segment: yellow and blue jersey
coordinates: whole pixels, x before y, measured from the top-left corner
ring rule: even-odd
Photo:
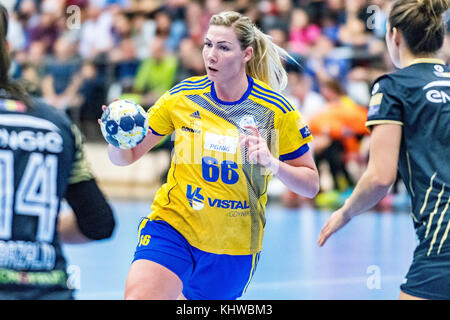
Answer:
[[[271,153],[282,161],[297,159],[309,150],[308,143],[312,141],[312,137],[300,114],[286,98],[262,82],[249,77],[249,86],[242,98],[234,102],[221,101],[216,95],[214,84],[205,76],[186,79],[175,86],[163,95],[148,112],[150,130],[156,135],[169,135],[174,133],[174,148],[171,166],[166,183],[160,189],[156,195],[152,205],[152,213],[148,216],[152,220],[164,220],[182,234],[192,246],[204,251],[219,254],[242,255],[254,254],[261,250],[265,223],[265,207],[267,200],[267,187],[272,173],[258,165],[247,162],[247,147],[239,145],[239,137],[248,133],[243,127],[250,124],[257,126],[262,137],[266,139]]]

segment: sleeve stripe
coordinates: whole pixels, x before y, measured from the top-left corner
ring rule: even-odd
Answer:
[[[266,92],[266,93],[274,96],[276,96],[272,98],[279,100],[289,111],[294,111],[295,109],[288,101],[283,95],[281,95],[274,91],[270,90],[267,89],[255,83],[254,86],[262,91]],[[275,97],[281,98],[283,101],[280,100]]]
[[[402,126],[403,124],[403,122],[395,120],[370,120],[366,122],[365,125],[367,127],[379,124],[397,124]]]
[[[282,155],[279,157],[280,161],[284,161],[296,159],[302,156],[307,152],[310,150],[308,144],[305,144],[295,151],[288,154]]]
[[[183,88],[194,88],[198,87],[211,83],[211,81],[207,79],[204,80],[198,83],[192,84],[188,84],[184,82],[182,82],[171,89],[168,91],[171,93],[175,93],[179,91],[178,89]]]
[[[190,84],[193,85],[199,85],[208,80],[207,76],[206,76],[204,77],[203,77],[199,80],[195,81],[191,81],[187,80],[182,81],[169,90],[169,92],[176,90],[177,88],[181,86]]]
[[[262,96],[255,94],[255,93],[253,90],[250,95],[262,100],[263,100],[269,103],[278,107],[283,113],[287,113],[287,111],[280,105],[274,101],[273,100],[269,100],[269,98],[266,98]]]
[[[179,92],[184,90],[188,91],[193,90],[198,90],[207,88],[212,83],[209,80],[201,85],[186,85],[178,86],[175,91],[170,91],[168,92],[172,95]]]
[[[152,134],[159,136],[166,136],[164,134],[160,134],[153,129],[149,126],[149,128]]]

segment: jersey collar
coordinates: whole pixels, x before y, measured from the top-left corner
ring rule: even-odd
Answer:
[[[211,87],[211,94],[214,100],[224,105],[233,105],[238,104],[246,100],[250,94],[252,90],[253,86],[253,79],[251,76],[247,75],[248,81],[248,87],[246,91],[242,97],[238,100],[233,102],[229,102],[220,100],[217,96],[214,85],[214,82],[212,82]]]
[[[445,65],[445,62],[443,60],[435,58],[419,58],[414,60],[409,64],[412,65],[422,63],[440,64]]]

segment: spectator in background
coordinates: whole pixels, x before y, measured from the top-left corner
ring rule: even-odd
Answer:
[[[135,77],[139,64],[139,60],[137,59],[136,48],[135,43],[132,38],[123,38],[120,42],[109,54],[109,62],[111,66],[114,70],[114,80],[119,83],[123,83],[127,79]]]
[[[185,21],[183,20],[184,16],[184,11],[170,6],[170,1],[159,11],[158,11],[155,17],[157,27],[156,31],[160,36],[162,33],[160,29],[160,26],[165,28],[164,32],[167,34],[166,47],[169,52],[174,53],[178,50],[181,40],[188,35]]]
[[[339,41],[342,45],[351,47],[355,49],[367,49],[370,41],[371,37],[366,31],[364,22],[358,19],[353,17],[348,19],[346,23],[340,28],[339,37]]]
[[[308,124],[313,117],[317,114],[325,107],[326,101],[321,95],[321,94],[312,90],[312,82],[310,77],[295,70],[288,72],[288,89],[287,96],[289,99],[300,112],[304,121]],[[307,203],[311,204],[311,200],[303,197],[288,189],[281,194],[281,203],[284,207],[293,208],[297,208]]]
[[[293,8],[292,4],[290,0],[276,0],[272,2],[266,1],[259,7],[263,12],[261,20],[261,25],[262,29],[266,32],[272,29],[282,29],[288,32],[290,25],[290,18],[291,12]]]
[[[322,24],[322,34],[326,36],[328,39],[332,41],[334,45],[338,44],[339,40],[339,34],[341,25],[339,24],[339,20],[338,13],[334,11],[330,10],[326,10],[323,15],[321,20]]]
[[[29,42],[31,43],[35,41],[42,41],[45,45],[47,55],[53,53],[55,43],[59,35],[59,30],[57,24],[57,16],[55,12],[51,8],[47,8],[40,16],[40,20],[38,24],[30,29],[28,35]]]
[[[345,87],[347,82],[347,75],[351,66],[351,49],[337,49],[331,40],[322,34],[317,40],[312,48],[306,60],[305,71],[313,80],[313,88],[316,92],[320,90],[320,83],[332,79],[338,79]]]
[[[83,59],[93,59],[110,51],[113,46],[113,38],[111,33],[113,22],[113,15],[107,10],[103,10],[93,2],[89,4],[88,8],[86,10],[87,19],[82,23],[79,47],[79,53]]]
[[[186,12],[186,21],[189,37],[193,40],[195,44],[199,46],[203,46],[204,36],[208,26],[209,20],[211,18],[211,14],[201,5],[200,1],[189,1],[187,5]]]
[[[23,84],[24,89],[31,95],[38,97],[42,97],[41,80],[37,69],[33,64],[27,63],[25,63],[25,64],[21,66],[21,76]]]
[[[321,90],[322,95],[326,101],[326,104],[321,112],[317,113],[309,122],[309,126],[312,133],[315,137],[313,144],[317,166],[323,161],[328,163],[333,181],[335,190],[345,191],[350,187],[354,186],[354,179],[350,175],[346,166],[346,161],[354,154],[359,152],[359,144],[362,136],[368,133],[365,127],[365,123],[367,116],[367,110],[357,104],[347,96],[345,91],[338,81],[334,80],[329,80],[322,83]]]
[[[142,12],[138,12],[131,18],[132,30],[132,38],[135,44],[136,50],[136,57],[140,60],[147,58],[149,55],[149,51],[148,49],[154,38],[156,34],[156,24],[154,20],[148,19],[146,15]]]
[[[143,95],[142,103],[144,107],[149,107],[165,92],[170,89],[174,83],[177,69],[177,61],[176,56],[168,54],[165,48],[165,42],[163,37],[157,36],[151,45],[151,56],[148,58],[142,61],[138,68],[134,84],[135,91]]]
[[[168,13],[163,10],[159,10],[155,13],[154,18],[156,25],[156,35],[164,39],[165,43],[166,49],[168,49],[167,43],[170,36],[171,23],[172,23],[171,19]]]
[[[190,38],[186,38],[181,41],[179,48],[178,57],[179,65],[177,69],[176,78],[177,83],[183,80],[193,76],[200,76],[204,74],[205,70],[201,49],[195,45],[194,41]]]
[[[46,74],[42,82],[42,89],[43,97],[51,104],[58,108],[65,110],[74,121],[79,121],[77,110],[71,107],[78,105],[77,94],[81,84],[80,79],[75,76],[81,68],[81,61],[76,55],[74,44],[62,37],[55,42],[54,54],[51,58],[46,68]]]
[[[287,51],[290,55],[292,59],[286,60],[288,61],[283,61],[285,68],[289,73],[293,71],[302,73],[304,70],[302,63],[304,62],[304,57],[296,53],[291,50],[288,41],[288,32],[280,28],[274,28],[269,30],[268,30],[267,34],[270,36],[272,41],[277,45]]]
[[[27,47],[30,42],[30,31],[38,26],[40,22],[40,16],[38,12],[38,8],[35,0],[23,0],[21,1],[17,1],[15,10],[16,8],[17,16],[19,21],[22,25],[23,30],[25,34],[25,38]]]
[[[104,80],[99,73],[94,62],[86,59],[83,63],[81,70],[76,76],[78,78],[77,82],[81,83],[78,90],[77,95],[78,104],[75,107],[79,108],[80,116],[80,129],[89,140],[98,140],[102,139],[101,134],[98,129],[97,119],[101,117],[101,110],[96,106],[105,104],[106,100],[106,89]]]
[[[291,18],[291,22],[289,32],[289,45],[290,51],[301,55],[305,55],[309,53],[311,45],[317,40],[321,33],[320,28],[316,25],[310,23],[308,16],[305,10],[297,8],[292,11]]]
[[[309,76],[302,74],[298,72],[288,72],[288,82],[289,94],[288,96],[295,106],[301,112],[302,116],[307,123],[319,112],[324,108],[326,102],[321,94],[312,90],[312,82]]]
[[[13,50],[11,47],[10,55],[12,59],[12,63],[10,72],[13,78],[18,79],[22,76],[22,66],[26,64],[40,65],[39,72],[42,77],[44,73],[46,52],[44,43],[40,41],[35,41],[30,45],[29,49],[23,48],[23,50]]]
[[[20,21],[16,12],[12,12],[10,15],[10,20],[8,30],[7,38],[10,48],[11,53],[19,52],[26,49],[26,39],[24,30],[23,26]]]
[[[114,47],[115,47],[120,44],[123,39],[128,38],[132,35],[132,25],[130,20],[127,15],[123,12],[120,12],[113,17],[113,22],[112,26],[111,33],[114,43]]]

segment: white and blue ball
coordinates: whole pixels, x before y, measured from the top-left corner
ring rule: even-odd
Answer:
[[[101,121],[101,130],[104,137],[108,143],[118,148],[125,149],[129,149],[134,147],[144,139],[148,131],[148,119],[145,110],[138,104],[130,100],[116,100],[109,105],[102,114]]]

